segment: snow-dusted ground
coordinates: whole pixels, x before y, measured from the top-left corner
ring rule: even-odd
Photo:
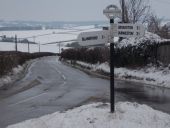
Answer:
[[[157,86],[166,87],[170,88],[170,68],[167,67],[167,68],[160,67],[158,68],[151,65],[144,68],[133,69],[123,68],[115,68],[115,77],[120,79],[129,80],[140,82]],[[76,63],[85,67],[92,70],[93,71],[101,71],[106,73],[110,73],[110,67],[108,63],[96,64],[89,64],[84,62],[78,61]]]
[[[170,126],[170,115],[152,109],[152,108],[145,105],[140,105],[136,103],[124,102],[120,102],[116,104],[116,111],[114,114],[109,112],[109,106],[108,104],[100,103],[95,103],[87,105],[82,106],[62,113],[58,112],[48,115],[36,119],[32,119],[24,122],[9,126],[6,128],[169,128]]]
[[[57,29],[39,30],[19,31],[0,31],[0,36],[5,35],[8,37],[15,37],[16,34],[18,38],[27,38],[29,40],[34,42],[34,36],[38,36],[35,38],[35,42],[41,44],[55,42],[66,40],[70,40],[77,39],[78,34],[82,32],[91,31],[95,31],[100,29],[96,29],[94,25],[90,25],[92,26],[82,26],[70,28],[61,29]],[[52,52],[57,53],[59,52],[59,48],[57,44],[53,44],[49,45],[41,45],[41,52]],[[15,50],[15,45],[14,43],[0,42],[0,51],[8,51]],[[18,50],[24,52],[28,52],[28,44],[19,44],[18,42]],[[39,52],[39,46],[35,44],[30,44],[30,52]],[[62,47],[60,48],[64,48],[66,47]],[[29,38],[27,37],[31,37],[32,38]]]

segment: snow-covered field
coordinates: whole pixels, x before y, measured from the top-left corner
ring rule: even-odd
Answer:
[[[8,37],[15,37],[16,34],[17,36],[17,38],[26,38],[31,41],[34,42],[34,35],[35,37],[35,41],[36,43],[40,43],[41,45],[41,52],[52,52],[57,53],[59,52],[59,48],[58,44],[44,45],[41,44],[55,42],[56,42],[60,41],[77,39],[78,34],[82,32],[89,31],[95,31],[100,29],[96,29],[94,25],[90,25],[92,26],[82,26],[70,28],[58,29],[39,30],[19,31],[0,31],[0,36],[6,35]],[[0,42],[0,51],[8,51],[15,50],[15,44],[13,43],[4,42]],[[18,42],[18,49],[19,51],[28,52],[28,44],[19,44]],[[39,46],[35,44],[30,44],[30,52],[39,52]],[[66,47],[62,47],[60,48],[64,48]]]
[[[120,79],[141,82],[148,84],[150,84],[154,86],[166,87],[170,88],[170,69],[168,66],[167,68],[161,67],[158,68],[151,65],[144,68],[133,69],[123,68],[115,68],[115,77]],[[85,67],[92,70],[93,71],[102,71],[106,73],[110,73],[110,67],[108,63],[96,64],[89,64],[84,62],[78,61],[76,63]]]
[[[58,112],[48,115],[35,119],[33,119],[9,126],[6,128],[170,128],[170,115],[154,110],[150,107],[145,105],[141,105],[136,103],[124,102],[120,102],[116,104],[116,111],[114,114],[109,112],[109,106],[108,104],[100,103],[95,103],[79,107],[72,110],[69,110],[65,112]]]
[[[40,47],[40,51],[43,52],[49,52],[58,53],[59,51],[59,46],[55,44],[51,45],[41,45]],[[0,42],[0,51],[15,51],[15,44],[13,43]],[[18,51],[24,52],[28,52],[28,44],[24,44],[18,43]],[[30,44],[30,53],[39,52],[39,45],[34,44]],[[61,46],[60,49],[64,48],[65,50],[65,47],[63,46]]]

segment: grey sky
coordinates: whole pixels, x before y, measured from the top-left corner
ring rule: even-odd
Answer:
[[[47,21],[83,21],[106,20],[105,16],[102,13],[102,11],[107,5],[112,4],[117,4],[118,6],[119,0],[0,0],[0,19],[9,20],[26,20]],[[153,11],[159,15],[160,17],[169,18],[170,20],[170,13],[168,13],[170,10],[169,8],[170,4],[169,0],[151,0]]]

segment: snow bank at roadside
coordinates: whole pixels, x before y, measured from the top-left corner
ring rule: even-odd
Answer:
[[[170,88],[170,68],[165,68],[161,67],[159,68],[152,66],[148,66],[148,67],[137,69],[118,68],[115,68],[115,77],[120,79],[136,81],[141,82],[148,84],[151,84],[157,86],[166,87]],[[106,73],[110,73],[110,67],[108,63],[96,64],[89,64],[84,62],[78,61],[76,63],[85,67],[92,70],[93,71],[101,71]]]
[[[154,110],[152,108],[145,105],[140,105],[136,103],[124,102],[120,102],[116,104],[116,112],[113,114],[109,112],[109,106],[108,104],[100,103],[96,103],[79,107],[72,110],[67,111],[63,113],[58,112],[48,115],[35,119],[28,120],[14,125],[9,126],[6,128],[169,128],[170,126],[170,115]]]
[[[146,67],[146,68],[135,70],[124,68],[116,68],[115,70],[115,74],[117,78],[124,79],[139,81],[143,82],[147,84],[150,84],[162,87],[166,87],[170,88],[170,69],[168,68],[164,68],[160,69],[162,68],[150,67]]]
[[[76,61],[76,65],[77,64],[93,71],[95,71],[100,70],[106,73],[109,73],[110,72],[110,68],[107,62],[106,63],[98,64],[100,63],[96,64],[91,64],[84,62],[80,61]]]
[[[15,79],[16,81],[17,76],[24,70],[24,67],[19,65],[19,66],[16,67],[12,69],[12,70],[8,75],[4,76],[1,78],[0,79],[0,87],[4,86],[4,85],[12,83]]]

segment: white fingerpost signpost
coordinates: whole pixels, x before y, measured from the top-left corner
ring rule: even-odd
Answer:
[[[112,114],[115,110],[115,100],[114,96],[115,98],[114,81],[114,33],[113,35],[114,31],[114,19],[118,17],[119,19],[121,16],[121,11],[117,6],[113,5],[110,5],[106,7],[107,8],[103,10],[103,14],[107,16],[106,17],[110,20],[110,30],[109,28],[110,32],[109,38],[110,48],[110,93],[111,109]]]
[[[107,8],[103,10],[103,14],[110,20],[110,30],[109,28],[110,33],[109,37],[110,49],[110,101],[111,107],[110,109],[112,114],[115,110],[115,95],[114,78],[114,37],[141,37],[145,34],[145,30],[143,26],[144,25],[137,24],[121,23],[123,24],[117,23],[119,24],[114,24],[114,19],[117,18],[121,18],[121,10],[115,5],[110,5],[106,7]]]
[[[110,109],[112,113],[115,111],[115,97],[114,78],[114,37],[123,37],[127,38],[134,37],[140,37],[144,36],[145,32],[145,30],[144,26],[140,24],[122,23],[118,23],[114,24],[114,20],[115,18],[119,18],[121,19],[122,14],[120,9],[115,5],[109,5],[103,10],[103,14],[110,20],[110,26],[109,31],[107,30],[96,31],[88,32],[84,32],[80,33],[77,39],[78,43],[79,41],[80,46],[90,46],[103,44],[110,43],[110,101],[111,107]]]

